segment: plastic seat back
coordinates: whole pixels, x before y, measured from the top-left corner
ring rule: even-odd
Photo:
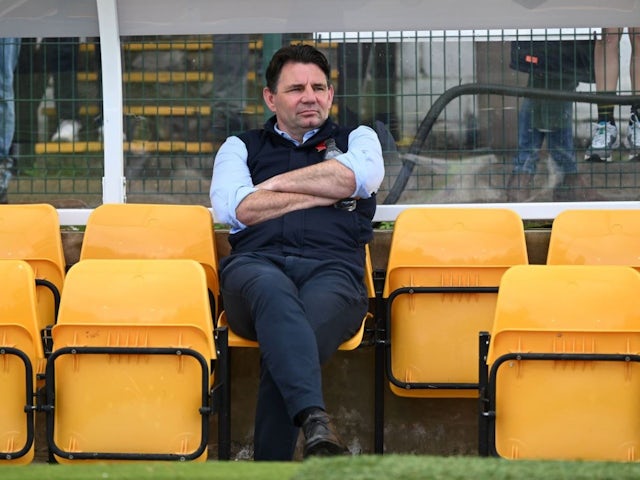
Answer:
[[[44,357],[38,322],[36,291],[34,274],[31,268],[24,260],[0,260],[0,276],[2,283],[0,290],[0,383],[2,390],[0,397],[0,464],[29,464],[34,458],[34,432],[35,428],[34,405],[34,393],[37,386],[36,374],[43,371]]]
[[[547,264],[552,265],[570,264],[601,265],[628,265],[640,269],[640,210],[603,210],[567,210],[560,213],[553,222],[547,259]]]
[[[56,299],[62,292],[66,268],[65,260],[61,237],[59,219],[56,209],[48,204],[16,204],[14,205],[0,205],[0,259],[18,259],[27,261],[33,269],[36,279],[51,283],[57,292],[52,292],[51,288],[42,284],[36,288],[40,330],[55,323]]]
[[[195,205],[151,204],[102,204],[92,211],[88,219],[81,249],[80,260],[93,259],[126,258],[130,259],[141,258],[151,259],[158,258],[193,259],[200,263],[205,270],[208,287],[215,300],[216,309],[213,313],[217,314],[219,294],[216,251],[213,221],[210,211],[203,206]]]
[[[528,263],[523,222],[513,210],[485,208],[408,208],[397,217],[392,238],[383,297],[387,299],[387,373],[391,389],[396,395],[412,397],[478,397],[478,332],[491,329],[495,310],[496,294],[502,274],[511,266]]]
[[[552,266],[532,265],[511,268],[503,277],[499,292],[487,363],[492,373],[489,380],[493,394],[488,409],[495,412],[492,447],[495,454],[512,459],[561,459],[637,461],[640,442],[640,309],[637,298],[640,287],[640,274],[629,266]]]
[[[195,260],[105,259],[80,261],[69,270],[57,325],[52,330],[54,348],[47,366],[48,399],[56,399],[50,411],[52,419],[48,433],[51,448],[59,462],[82,460],[205,460],[207,455],[207,410],[210,404],[209,393],[213,383],[212,361],[216,358],[209,299],[204,271]]]

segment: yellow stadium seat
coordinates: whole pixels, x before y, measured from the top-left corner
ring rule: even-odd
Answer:
[[[413,397],[478,397],[478,332],[490,329],[495,309],[496,294],[501,276],[511,265],[528,264],[523,222],[513,210],[494,208],[453,208],[408,208],[398,215],[393,231],[383,296],[386,301],[386,369],[392,392],[398,396]]]
[[[130,259],[92,260],[81,260],[69,270],[61,302],[58,322],[52,330],[53,350],[48,360],[46,374],[48,427],[47,436],[51,452],[58,462],[124,460],[205,460],[207,456],[209,416],[212,412],[213,363],[217,357],[211,325],[211,310],[204,271],[196,261],[172,259]]]
[[[638,461],[640,449],[640,310],[637,299],[640,288],[640,274],[628,266],[567,266],[530,265],[513,267],[502,277],[486,361],[488,370],[481,375],[484,395],[480,415],[480,452],[512,459],[541,459]]]
[[[226,313],[222,311],[218,318],[216,331],[221,361],[220,374],[223,378],[221,382],[223,391],[219,415],[220,429],[218,458],[228,460],[230,456],[230,419],[231,411],[230,386],[231,376],[229,348],[259,348],[259,342],[242,337],[231,330],[226,317]],[[365,316],[358,331],[352,337],[341,344],[339,350],[346,351],[353,350],[359,347],[362,343],[367,322],[373,318],[373,314],[369,311]],[[368,244],[365,248],[366,253],[365,262],[365,276],[364,281],[369,299],[375,299],[375,292],[373,280],[373,269]]]
[[[0,259],[18,259],[27,261],[34,271],[35,279],[38,284],[37,290],[37,299],[40,331],[54,324],[64,280],[66,267],[61,237],[58,214],[54,207],[48,204],[10,204],[0,206]]]
[[[259,346],[257,341],[244,338],[233,332],[229,327],[224,310],[218,317],[217,328],[228,328],[228,347],[241,347],[258,348]],[[369,247],[367,244],[366,248],[365,271],[365,277],[364,281],[367,291],[369,299],[375,298],[375,292],[373,282],[373,270],[370,255]],[[369,312],[365,318],[364,318],[360,328],[356,334],[340,346],[339,350],[354,350],[359,346],[363,338],[366,321],[374,316]]]
[[[558,214],[552,225],[547,261],[549,265],[571,264],[616,265],[626,265],[640,268],[640,209],[623,210],[619,209],[588,209],[586,210],[567,210]]]
[[[244,338],[233,332],[229,327],[225,312],[223,310],[218,318],[218,329],[228,328],[228,347],[237,347],[258,348],[259,346],[258,342],[256,341]],[[366,320],[373,317],[369,312],[362,323],[360,328],[353,337],[344,342],[340,345],[339,350],[347,351],[356,349],[361,344],[364,334]]]
[[[0,260],[0,276],[2,283],[0,290],[0,383],[2,390],[0,397],[0,465],[26,464],[31,462],[34,456],[35,406],[34,393],[37,387],[37,374],[44,372],[44,355],[38,321],[35,279],[32,269],[24,260]]]
[[[87,259],[134,258],[161,258],[192,259],[197,261],[204,267],[208,287],[215,305],[212,311],[215,319],[218,313],[219,290],[217,270],[217,258],[212,215],[206,207],[196,205],[150,204],[102,204],[92,211],[88,219],[81,249],[80,261]]]

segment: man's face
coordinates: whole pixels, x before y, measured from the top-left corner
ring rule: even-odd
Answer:
[[[333,99],[334,89],[327,84],[327,80],[321,69],[316,64],[295,63],[289,62],[282,68],[277,87],[277,92],[275,93],[265,87],[263,91],[263,96],[268,108],[276,114],[278,127],[297,140],[301,141],[304,133],[322,125],[328,117]]]

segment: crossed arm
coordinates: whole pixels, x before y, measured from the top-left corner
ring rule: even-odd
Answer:
[[[210,195],[216,221],[229,224],[233,231],[239,231],[247,226],[278,217],[292,211],[320,206],[333,205],[336,201],[349,197],[367,198],[380,187],[384,174],[384,165],[380,143],[374,131],[368,127],[360,127],[350,134],[348,152],[340,155],[338,159],[330,159],[323,162],[284,173],[273,177],[254,186],[246,161],[246,146],[238,137],[231,137],[221,147],[216,157]]]
[[[236,216],[239,221],[248,226],[277,217],[292,211],[319,206],[328,206],[333,204],[338,200],[352,195],[355,189],[355,175],[351,170],[336,160],[332,159],[321,163],[295,170],[275,176],[257,185],[257,190],[243,199],[236,209]]]

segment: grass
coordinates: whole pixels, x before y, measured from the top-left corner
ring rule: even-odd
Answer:
[[[635,480],[640,478],[640,464],[615,462],[512,461],[492,458],[464,457],[434,457],[407,455],[364,456],[315,459],[302,462],[223,462],[211,461],[204,463],[148,463],[61,465],[35,464],[20,467],[12,466],[0,468],[0,477],[4,480],[115,480],[224,480],[248,479],[263,480],[383,480],[391,479],[414,480],[478,480],[482,479],[501,480]]]
[[[65,465],[35,464],[18,467],[0,467],[0,477],[4,480],[181,480],[243,480],[247,479],[268,480],[284,480],[292,478],[300,467],[300,463],[281,463],[275,462],[267,464],[254,462],[224,462],[211,461],[204,463],[154,463],[140,462],[113,464],[79,464]]]

